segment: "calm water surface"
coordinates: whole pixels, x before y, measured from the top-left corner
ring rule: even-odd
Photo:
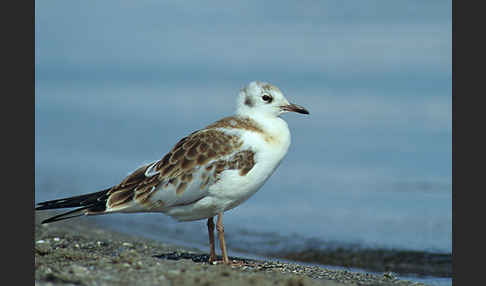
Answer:
[[[291,114],[283,115],[290,127],[293,141],[288,155],[274,174],[257,194],[238,207],[224,214],[224,222],[229,248],[257,253],[270,249],[299,249],[310,246],[317,247],[339,244],[356,244],[367,247],[383,247],[451,253],[452,216],[451,165],[451,133],[438,119],[436,125],[424,124],[420,119],[431,115],[425,111],[415,110],[425,103],[433,107],[448,106],[449,99],[443,100],[434,97],[386,96],[356,95],[352,98],[327,95],[316,97],[311,89],[297,93],[293,87],[282,87],[289,100],[305,106],[312,113],[308,117]],[[184,87],[163,84],[159,86],[94,84],[38,81],[36,85],[35,136],[36,202],[95,191],[117,183],[131,171],[142,164],[160,159],[178,140],[189,133],[233,112],[236,93],[241,86],[229,84],[216,88],[212,86]],[[119,230],[138,233],[150,237],[194,245],[204,249],[207,243],[205,222],[178,223],[162,214],[121,214],[94,218]],[[398,116],[388,111],[377,111],[376,105],[402,111]],[[437,285],[449,285],[450,279],[428,281]]]

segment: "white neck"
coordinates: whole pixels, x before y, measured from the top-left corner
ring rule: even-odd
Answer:
[[[271,116],[260,113],[255,113],[251,114],[239,115],[239,116],[248,117],[255,121],[264,132],[267,138],[273,138],[273,144],[277,144],[278,148],[285,154],[290,146],[291,140],[290,131],[286,122],[286,121],[279,117]]]

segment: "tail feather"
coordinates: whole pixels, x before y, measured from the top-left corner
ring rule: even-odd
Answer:
[[[42,202],[37,204],[36,210],[45,210],[50,209],[69,208],[78,207],[78,208],[65,213],[60,214],[49,218],[41,222],[42,224],[71,218],[84,215],[90,212],[103,212],[106,208],[106,202],[109,196],[108,191],[109,193],[110,188],[97,192],[83,195],[59,199]]]
[[[85,215],[86,213],[86,209],[90,208],[88,207],[82,207],[74,210],[57,215],[44,220],[40,223],[43,224],[58,221],[62,220],[76,217]]]

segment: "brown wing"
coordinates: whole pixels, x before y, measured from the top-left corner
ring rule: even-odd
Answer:
[[[107,202],[107,206],[111,209],[121,206],[133,200],[136,196],[139,191],[150,190],[154,185],[154,187],[160,183],[158,176],[154,176],[148,177],[145,174],[146,170],[152,165],[150,164],[139,168],[125,178],[122,182],[117,185],[112,187],[109,192],[110,195]]]
[[[147,203],[159,184],[163,184],[167,186],[173,184],[178,195],[183,193],[193,178],[193,173],[203,165],[211,161],[217,160],[233,153],[237,148],[241,147],[242,143],[238,136],[230,135],[215,129],[203,129],[195,132],[188,136],[183,138],[158,162],[141,167],[128,176],[119,184],[113,187],[109,192],[108,207],[111,208],[120,207],[134,199],[143,204]],[[150,176],[146,176],[147,170],[154,175]]]

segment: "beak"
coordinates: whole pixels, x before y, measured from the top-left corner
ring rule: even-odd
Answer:
[[[287,104],[289,105],[284,105],[280,107],[281,109],[286,111],[295,112],[303,114],[309,114],[308,110],[307,110],[303,107],[296,104]]]

